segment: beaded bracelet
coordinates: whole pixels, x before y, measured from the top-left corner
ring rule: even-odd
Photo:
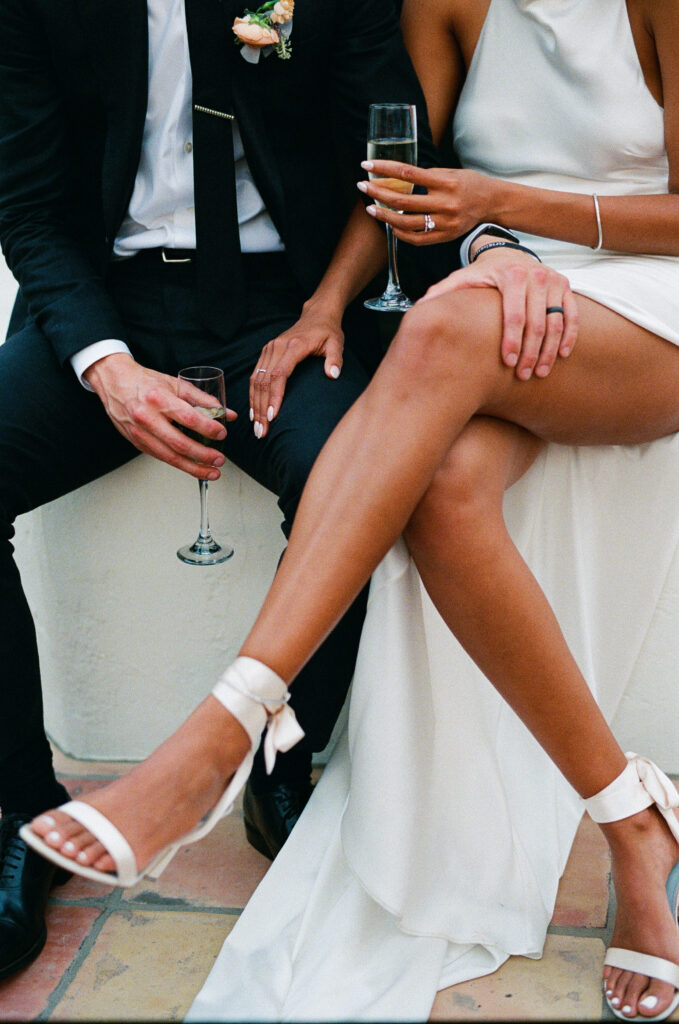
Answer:
[[[535,258],[538,262],[542,262],[539,256],[534,251],[523,245],[506,241],[500,241],[498,242],[486,243],[476,251],[470,261],[471,264],[477,259],[479,255],[485,251],[498,247],[504,247],[522,251],[527,253]]]

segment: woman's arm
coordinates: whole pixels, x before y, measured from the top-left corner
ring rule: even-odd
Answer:
[[[478,222],[491,221],[529,233],[593,247],[599,243],[599,230],[593,196],[549,190],[503,181],[469,170],[427,170],[389,164],[388,173],[427,187],[427,196],[414,195],[398,200],[404,212],[400,217],[378,207],[376,219],[391,221],[398,238],[416,245],[436,243],[466,232]],[[669,160],[668,194],[598,197],[603,249],[679,256],[679,61],[676,44],[679,33],[679,5],[654,3],[645,3],[645,25],[657,58],[664,109],[666,146]],[[448,121],[444,108],[457,94],[467,41],[463,33],[473,34],[471,5],[464,0],[434,0],[431,6],[422,0],[406,0],[404,15],[408,44],[427,96],[435,139]],[[374,198],[388,202],[389,194],[374,182],[367,192]],[[422,234],[425,212],[434,218],[437,230]],[[435,82],[440,68],[444,86],[438,94]],[[381,164],[373,169],[382,172]]]

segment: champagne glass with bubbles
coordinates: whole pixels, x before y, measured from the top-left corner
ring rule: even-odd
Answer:
[[[377,103],[370,106],[367,151],[368,160],[392,160],[417,165],[417,136],[416,109],[414,105]],[[364,304],[367,308],[382,311],[405,311],[413,304],[401,289],[398,275],[396,250],[397,242],[390,225],[386,224],[388,256],[388,282],[384,293],[377,298],[366,300]],[[370,180],[379,180],[387,187],[402,194],[413,192],[413,184],[396,178],[389,178],[370,172]]]
[[[179,381],[187,382],[204,394],[204,398],[192,398],[188,400],[197,411],[209,418],[218,420],[226,427],[226,407],[224,375],[220,369],[208,366],[195,366],[181,370],[178,375]],[[177,552],[178,558],[187,564],[196,565],[214,565],[225,561],[233,555],[233,548],[227,545],[221,546],[212,537],[209,524],[207,503],[208,485],[207,480],[199,479],[200,507],[200,526],[197,539],[192,544],[181,547]],[[223,450],[223,441],[216,441],[186,427],[180,428],[194,440],[218,450]]]

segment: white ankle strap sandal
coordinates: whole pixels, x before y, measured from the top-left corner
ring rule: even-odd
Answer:
[[[250,738],[251,747],[215,806],[195,828],[164,849],[142,871],[138,870],[134,853],[124,836],[107,818],[92,806],[81,801],[70,801],[58,808],[81,824],[104,846],[116,865],[116,872],[105,872],[80,864],[49,846],[26,824],[20,830],[21,837],[29,846],[47,859],[69,871],[108,885],[131,887],[144,877],[157,878],[182,846],[200,840],[212,830],[219,820],[230,812],[251,771],[254,756],[263,728],[267,728],[264,750],[266,770],[272,772],[277,752],[287,751],[305,736],[288,704],[289,692],[283,680],[262,663],[248,657],[238,657],[222,675],[212,691],[213,696],[240,722]]]
[[[667,823],[672,834],[679,844],[679,823],[673,809],[679,808],[679,793],[673,783],[653,762],[629,751],[627,767],[609,786],[585,801],[586,810],[596,823],[606,823],[621,820],[655,804]],[[617,947],[610,947],[606,953],[605,964],[623,970],[653,978],[673,985],[677,991],[670,1005],[661,1013],[655,1016],[627,1016],[614,1007],[606,995],[606,1000],[615,1017],[630,1021],[657,1021],[666,1019],[679,1006],[679,965],[665,959]],[[679,860],[668,876],[666,887],[669,904],[676,920],[679,913]]]

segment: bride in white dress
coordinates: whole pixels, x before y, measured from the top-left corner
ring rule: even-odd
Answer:
[[[464,172],[375,165],[372,169],[425,185],[427,193],[399,199],[402,215],[373,206],[368,210],[414,244],[443,241],[487,221],[517,228],[522,243],[567,276],[576,295],[563,301],[568,319],[579,318],[579,340],[544,327],[561,316],[547,282],[539,309],[532,298],[522,342],[502,328],[497,275],[516,272],[515,249],[481,233],[471,254],[487,270],[484,288],[470,288],[466,269],[443,281],[407,315],[373,382],[333,434],[309,480],[286,555],[262,611],[236,662],[184,726],[127,779],[36,820],[24,838],[46,855],[114,884],[159,871],[198,816],[216,805],[203,830],[228,808],[249,770],[251,749],[268,719],[268,755],[296,741],[295,726],[284,706],[287,685],[377,564],[351,702],[349,728],[298,826],[236,926],[190,1014],[192,1020],[423,1019],[438,987],[491,971],[512,953],[539,957],[560,876],[584,802],[611,844],[618,913],[603,986],[611,1009],[623,1018],[661,1019],[679,1002],[677,792],[660,771],[638,756],[628,761],[606,725],[623,694],[679,537],[679,202],[679,65],[673,57],[679,22],[673,6],[635,0],[410,0],[403,11],[406,31],[439,136],[457,98],[454,133]],[[390,198],[374,181],[361,187],[373,200]]]

